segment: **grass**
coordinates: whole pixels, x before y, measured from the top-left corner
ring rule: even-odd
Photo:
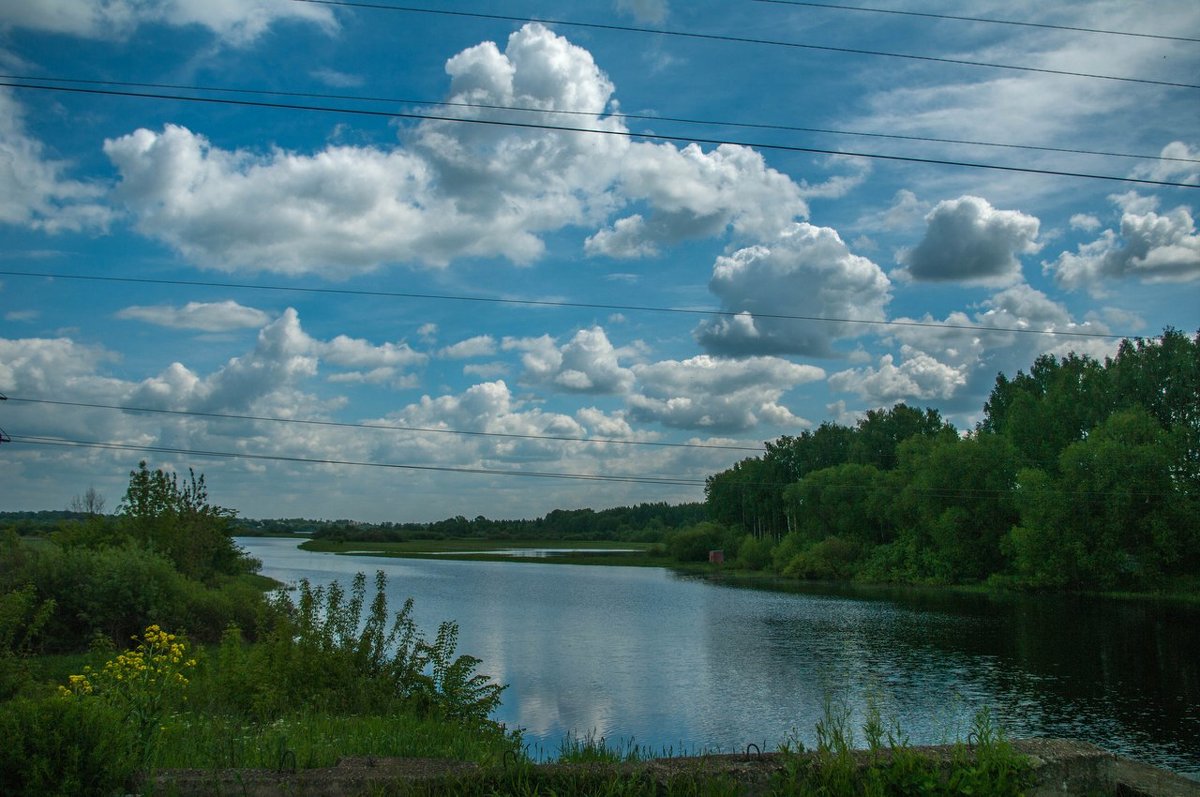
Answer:
[[[295,713],[264,724],[248,723],[242,718],[189,711],[167,719],[153,760],[156,768],[191,769],[259,768],[277,770],[292,767],[303,769],[334,766],[344,755],[363,756],[447,759],[485,764],[499,761],[515,742],[499,731],[487,733],[435,719],[406,714],[335,716],[314,712]]]
[[[818,747],[813,751],[794,744],[771,756],[704,756],[657,760],[632,744],[616,749],[593,735],[568,737],[562,745],[559,762],[537,765],[528,757],[506,757],[471,774],[440,777],[422,782],[389,784],[385,793],[427,795],[450,793],[462,795],[684,795],[697,797],[753,793],[793,797],[845,797],[899,795],[990,795],[996,797],[1015,797],[1032,784],[1029,762],[1013,750],[985,712],[977,713],[970,736],[971,748],[962,742],[938,754],[911,747],[897,726],[887,729],[875,714],[869,715],[861,730],[868,748],[854,750],[850,711],[832,702],[817,727]]]

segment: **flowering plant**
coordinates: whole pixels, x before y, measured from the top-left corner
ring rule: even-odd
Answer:
[[[148,626],[141,637],[132,637],[138,644],[134,649],[121,653],[104,664],[99,671],[86,666],[82,674],[69,676],[67,685],[58,687],[60,694],[67,698],[92,696],[107,700],[122,712],[126,720],[133,723],[142,746],[142,764],[148,764],[166,711],[173,705],[186,700],[185,690],[189,682],[186,673],[197,665],[196,659],[188,657],[187,641],[155,625]]]

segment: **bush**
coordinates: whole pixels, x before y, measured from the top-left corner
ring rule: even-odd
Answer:
[[[680,562],[706,562],[711,550],[723,548],[724,529],[716,524],[706,522],[672,534],[667,541],[667,548],[673,558]]]
[[[54,610],[54,600],[38,602],[33,587],[28,586],[0,595],[0,701],[10,698],[29,682],[27,660],[33,649],[34,639],[38,637]]]
[[[0,775],[0,793],[16,795],[64,794],[81,795],[108,795],[128,788],[136,770],[135,746],[131,731],[116,711],[97,701],[82,702],[57,698],[40,700],[16,699],[0,706]]]
[[[282,589],[267,605],[260,623],[258,644],[246,646],[237,627],[228,630],[201,686],[210,705],[226,711],[268,721],[298,710],[319,710],[336,715],[382,713],[395,709],[435,715],[460,723],[482,726],[499,703],[502,687],[474,671],[480,660],[466,655],[456,655],[457,625],[443,622],[432,644],[422,637],[412,618],[412,599],[389,619],[386,597],[386,576],[380,571],[375,580],[376,594],[367,608],[365,574],[357,574],[348,593],[337,583],[315,588],[301,580],[296,602]]]
[[[766,538],[757,538],[751,535],[746,535],[739,544],[737,554],[737,563],[740,567],[751,570],[762,570],[771,564],[773,544]]]
[[[829,537],[814,544],[791,560],[784,569],[785,574],[807,579],[822,580],[833,580],[851,578],[854,574],[854,565],[860,556],[860,545],[837,537]]]

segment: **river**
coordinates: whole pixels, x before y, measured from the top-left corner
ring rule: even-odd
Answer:
[[[765,750],[791,738],[813,746],[814,728],[830,699],[851,708],[859,725],[869,704],[899,723],[914,745],[964,739],[975,711],[987,707],[1012,737],[1072,737],[1200,779],[1200,608],[1065,597],[1004,597],[929,591],[834,590],[769,591],[681,575],[659,568],[403,559],[308,553],[290,539],[239,538],[246,550],[263,561],[263,573],[281,581],[348,582],[356,572],[386,571],[392,609],[412,595],[415,618],[430,639],[441,620],[454,620],[460,628],[459,651],[482,658],[479,670],[508,685],[495,718],[523,731],[534,754],[553,757],[567,734],[602,736],[619,749],[632,745],[658,753],[743,750],[752,743]]]

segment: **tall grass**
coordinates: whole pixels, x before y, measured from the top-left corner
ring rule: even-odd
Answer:
[[[412,713],[394,713],[386,715],[333,716],[312,711],[290,714],[269,722],[250,722],[239,716],[186,713],[171,718],[164,727],[154,763],[156,769],[223,769],[254,768],[280,770],[331,767],[345,756],[440,758],[482,763],[497,762],[514,747],[514,740],[500,732],[487,734],[470,727]]]

